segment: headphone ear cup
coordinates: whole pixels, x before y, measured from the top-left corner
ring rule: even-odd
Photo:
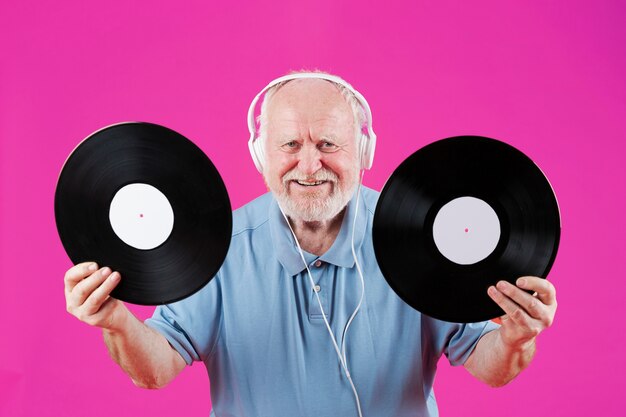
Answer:
[[[359,144],[360,144],[359,150],[360,164],[360,168],[361,170],[366,169],[367,161],[367,154],[366,156],[367,150],[367,135],[366,135],[362,133],[361,135]]]
[[[253,143],[255,152],[255,161],[258,169],[262,174],[265,161],[264,155],[264,151],[262,141],[257,138],[256,138]]]
[[[257,169],[261,173],[263,173],[264,156],[262,144],[261,146],[259,138],[251,138],[248,143],[249,150],[254,163]]]
[[[361,136],[360,145],[360,163],[361,169],[366,170],[370,169],[372,165],[373,155],[374,150],[373,146],[373,142],[367,134],[363,133]]]

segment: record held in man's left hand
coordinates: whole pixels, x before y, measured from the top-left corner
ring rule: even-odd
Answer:
[[[505,313],[487,294],[488,287],[503,279],[514,284],[518,277],[528,275],[546,277],[555,259],[560,236],[560,216],[557,202],[550,184],[539,168],[522,152],[502,142],[484,137],[465,136],[445,139],[426,146],[409,157],[396,169],[383,188],[375,212],[373,229],[374,249],[378,263],[387,282],[406,303],[425,314],[444,321],[468,323],[492,319]]]
[[[99,130],[80,143],[67,160],[59,177],[55,197],[55,215],[58,232],[66,252],[74,263],[94,261],[121,273],[122,279],[111,295],[121,300],[141,305],[155,305],[173,302],[189,296],[207,284],[222,265],[229,247],[232,230],[232,216],[230,203],[225,186],[217,170],[206,155],[193,143],[173,130],[151,123],[122,123]]]

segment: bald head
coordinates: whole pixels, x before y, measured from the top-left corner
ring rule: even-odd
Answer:
[[[335,141],[338,136],[356,138],[353,113],[349,104],[335,85],[327,81],[318,79],[302,79],[289,82],[276,91],[267,105],[265,111],[266,119],[265,132],[268,136],[278,139],[292,139],[299,136],[313,133],[321,137]],[[306,133],[305,129],[312,130]]]
[[[350,90],[344,86],[327,80],[326,79],[299,79],[282,82],[269,89],[265,94],[261,107],[259,119],[259,138],[263,143],[267,139],[269,118],[273,107],[271,104],[274,100],[275,96],[282,97],[280,105],[291,105],[295,107],[298,103],[295,101],[299,100],[311,109],[338,104],[337,97],[341,97],[348,106],[351,112],[355,138],[359,139],[362,127],[365,123],[366,119],[364,111],[358,100]]]

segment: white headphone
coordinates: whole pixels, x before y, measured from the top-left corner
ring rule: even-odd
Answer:
[[[329,81],[342,86],[349,90],[355,97],[361,106],[365,114],[367,130],[362,133],[360,140],[360,149],[359,154],[361,163],[360,164],[361,169],[370,169],[372,165],[376,143],[376,136],[372,127],[372,117],[370,108],[365,98],[349,84],[341,78],[333,75],[322,73],[294,73],[275,79],[256,95],[251,104],[248,111],[248,125],[250,133],[250,138],[248,144],[251,155],[257,169],[262,173],[265,160],[265,151],[263,145],[258,140],[258,134],[256,126],[255,115],[256,106],[261,96],[268,90],[274,86],[282,82],[300,79],[320,79]]]

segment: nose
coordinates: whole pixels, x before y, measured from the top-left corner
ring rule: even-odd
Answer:
[[[304,146],[299,153],[298,167],[301,172],[306,175],[312,175],[316,172],[322,167],[321,158],[322,156],[320,150],[315,146]]]

